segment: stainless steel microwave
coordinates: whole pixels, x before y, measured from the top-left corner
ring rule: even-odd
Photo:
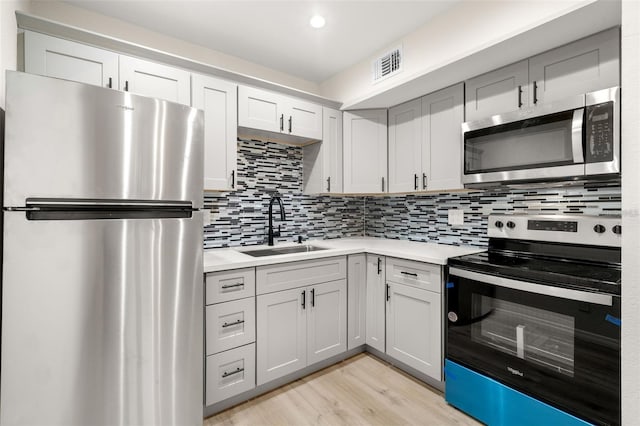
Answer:
[[[534,107],[463,124],[463,182],[466,188],[491,184],[505,184],[531,181],[574,180],[592,176],[618,174],[620,170],[620,88],[616,87]]]

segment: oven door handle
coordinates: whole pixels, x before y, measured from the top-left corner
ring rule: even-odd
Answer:
[[[595,293],[545,285],[535,283],[516,280],[461,269],[453,267],[449,269],[449,274],[455,276],[493,285],[554,297],[608,306],[613,306],[613,296],[599,293]]]

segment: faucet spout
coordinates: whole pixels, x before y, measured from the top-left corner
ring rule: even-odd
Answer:
[[[270,199],[268,214],[268,245],[273,247],[274,243],[274,237],[280,237],[280,230],[274,231],[273,226],[273,205],[277,202],[279,206],[280,214],[280,218],[282,221],[286,220],[286,216],[284,206],[282,200],[279,196],[275,196]]]

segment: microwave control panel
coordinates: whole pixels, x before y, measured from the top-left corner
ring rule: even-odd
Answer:
[[[613,139],[614,125],[613,121],[614,113],[614,102],[607,102],[586,107],[586,126],[585,130],[586,134],[586,163],[593,163],[613,160]]]

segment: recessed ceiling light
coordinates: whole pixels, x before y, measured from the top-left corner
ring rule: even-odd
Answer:
[[[326,22],[324,17],[323,17],[319,15],[314,15],[310,20],[309,22],[312,27],[317,29],[322,28],[324,27]]]

